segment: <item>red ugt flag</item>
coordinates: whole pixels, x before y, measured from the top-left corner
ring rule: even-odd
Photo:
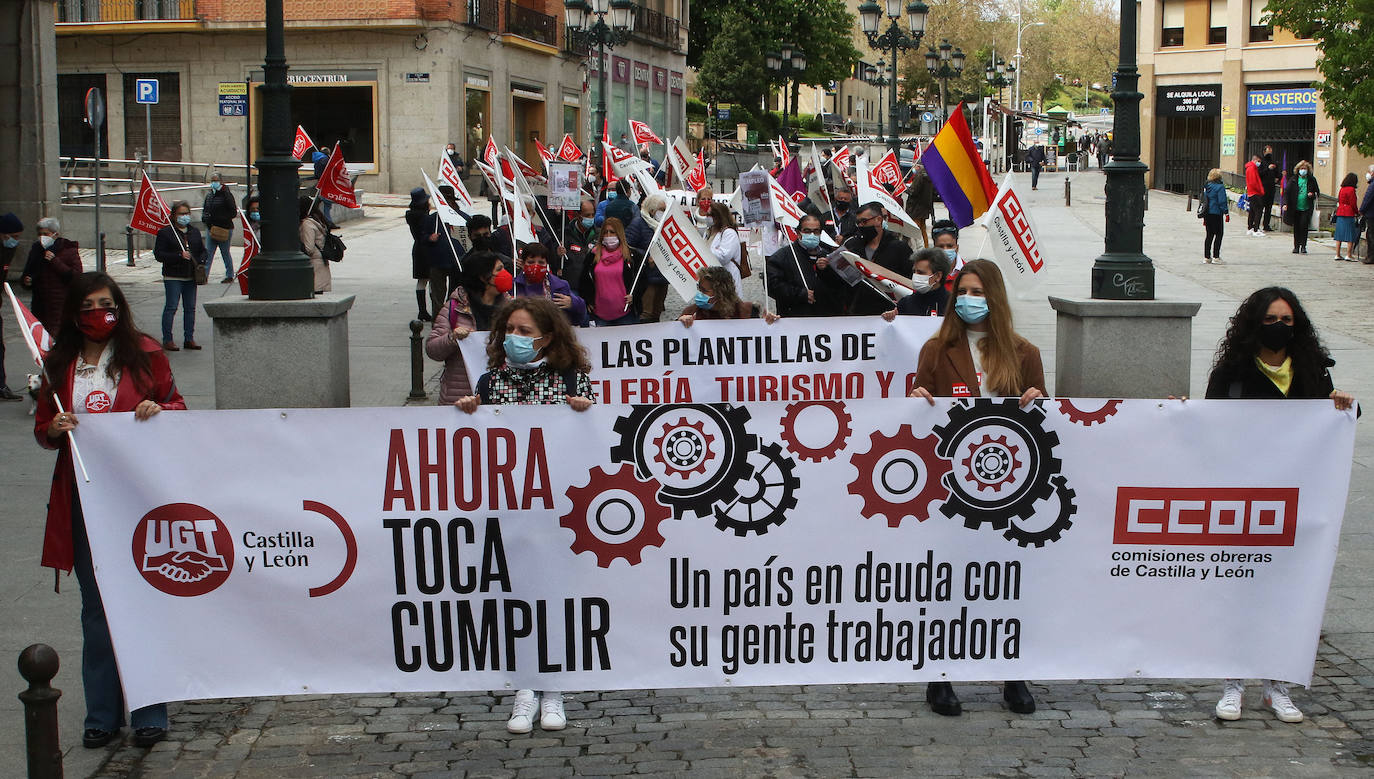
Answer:
[[[336,143],[321,174],[317,187],[319,196],[349,208],[359,208],[339,145]]]
[[[302,126],[298,125],[293,145],[292,152],[293,157],[299,160],[303,160],[308,153],[314,148],[314,144]]]
[[[699,191],[706,186],[706,174],[704,160],[701,150],[697,154],[697,160],[695,165],[686,177],[686,181],[693,192]]]
[[[635,144],[652,143],[663,145],[663,141],[657,136],[653,132],[649,125],[630,118],[629,123],[631,131]]]
[[[130,223],[131,228],[156,236],[162,227],[170,225],[170,208],[157,191],[145,171],[141,181],[136,204]]]
[[[42,367],[53,344],[53,340],[44,327],[24,304],[18,300],[7,281],[4,285],[8,297],[14,309],[24,340],[32,355],[36,365]]]

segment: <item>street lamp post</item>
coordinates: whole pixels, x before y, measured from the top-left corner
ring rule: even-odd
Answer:
[[[766,53],[766,65],[770,71],[781,76],[783,81],[783,111],[782,139],[785,144],[788,138],[789,124],[790,94],[791,94],[790,81],[801,75],[806,67],[806,60],[804,52],[790,43],[783,43],[779,51],[770,51]]]
[[[898,78],[898,52],[918,48],[925,33],[929,7],[920,0],[912,0],[903,7],[901,0],[884,0],[884,7],[873,0],[867,0],[858,7],[862,29],[871,48],[886,53],[889,57],[890,76],[886,82],[893,87],[889,96],[889,120],[891,135],[886,141],[895,153],[899,149],[897,100],[896,89]],[[884,16],[890,23],[886,30],[879,32]],[[906,29],[902,28],[898,20],[905,15]]]
[[[1003,59],[997,56],[994,48],[993,58],[985,68],[985,77],[991,88],[995,90],[996,101],[1001,104],[1002,90],[1011,84],[1011,79],[1008,74],[1015,74],[1015,63],[1009,64]],[[1005,132],[1000,132],[997,136],[993,136],[989,133],[984,133],[990,137],[989,145],[996,147],[1002,146],[1005,139]],[[1000,170],[1002,155],[997,157],[988,156],[989,158],[998,160],[997,166]],[[987,117],[984,122],[989,122]]]
[[[1113,149],[1112,161],[1104,168],[1106,202],[1104,253],[1095,260],[1091,275],[1091,296],[1095,299],[1122,300],[1155,300],[1155,271],[1151,259],[1143,253],[1143,230],[1146,190],[1145,177],[1148,167],[1141,160],[1140,104],[1144,96],[1138,91],[1137,44],[1137,19],[1134,0],[1121,0],[1119,51],[1120,62],[1116,74],[1116,88],[1112,95],[1114,104]]]
[[[879,93],[879,109],[878,113],[879,125],[879,135],[880,139],[885,137],[885,131],[883,114],[884,98],[884,89],[889,83],[887,77],[883,74],[887,63],[881,58],[876,64],[876,69],[871,72],[870,79],[871,83],[878,87]],[[897,130],[895,117],[893,117],[892,134],[894,138],[897,134]]]
[[[1021,79],[1020,73],[1023,68],[1022,61],[1023,54],[1021,45],[1023,32],[1031,26],[1044,26],[1045,22],[1039,21],[1021,24],[1021,14],[1019,4],[1016,17],[1018,26],[1016,51],[1014,56],[1016,69],[1015,82],[1015,100],[1014,111],[1021,112],[1021,91],[1020,87]]]
[[[947,83],[952,78],[957,78],[963,73],[965,57],[961,49],[954,47],[946,40],[942,40],[937,47],[930,47],[925,56],[927,70],[935,78],[940,81],[940,92],[942,124],[948,120]]]
[[[590,46],[595,46],[598,66],[598,94],[594,117],[593,136],[597,129],[605,128],[606,110],[606,49],[626,44],[635,27],[636,17],[634,0],[564,0],[565,24],[568,34],[580,35]],[[602,170],[602,157],[604,153],[599,139],[589,143],[594,169]]]
[[[257,160],[262,239],[262,252],[253,259],[248,278],[250,300],[304,300],[313,298],[314,278],[309,259],[300,249],[298,200],[300,163],[291,153],[294,135],[291,119],[291,89],[286,77],[288,69],[284,51],[284,23],[283,0],[265,0],[266,49],[264,63],[264,81],[261,87],[263,155]]]

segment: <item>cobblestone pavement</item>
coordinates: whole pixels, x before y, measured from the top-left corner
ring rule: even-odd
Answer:
[[[930,713],[920,684],[585,692],[569,694],[567,730],[514,736],[504,731],[510,692],[318,696],[173,703],[171,738],[147,751],[126,744],[93,753],[74,746],[81,708],[74,591],[52,601],[50,575],[38,569],[31,550],[7,556],[0,619],[19,628],[6,645],[46,639],[64,653],[63,735],[68,749],[68,774],[105,777],[564,776],[574,775],[809,776],[1374,776],[1374,619],[1367,605],[1374,578],[1374,541],[1367,514],[1374,435],[1359,431],[1352,488],[1312,689],[1293,692],[1308,719],[1301,725],[1280,724],[1261,704],[1261,687],[1252,680],[1241,721],[1222,724],[1211,715],[1221,685],[1215,681],[1108,680],[1032,683],[1040,709],[1030,716],[1010,714],[994,684],[959,684],[965,716],[947,719]],[[1374,290],[1374,268],[1332,261],[1321,248],[1301,260],[1288,254],[1287,236],[1248,238],[1234,219],[1225,243],[1228,266],[1199,265],[1201,228],[1182,198],[1152,192],[1145,247],[1159,269],[1161,297],[1204,301],[1194,328],[1193,390],[1200,390],[1215,342],[1239,298],[1266,283],[1285,283],[1299,292],[1338,358],[1337,383],[1369,397],[1374,375],[1369,299]],[[400,209],[383,209],[350,231],[350,259],[336,268],[335,288],[360,292],[352,319],[354,405],[399,405],[407,387],[404,320],[413,313]],[[1102,207],[1099,173],[1075,174],[1073,208],[1064,208],[1062,190],[1050,186],[1030,197],[1044,246],[1056,269],[1048,293],[1086,296],[1088,268],[1101,249]],[[1045,350],[1046,369],[1053,367],[1054,317],[1043,300],[1017,303],[1017,327]],[[30,515],[41,506],[51,465],[41,460],[0,479]],[[213,405],[207,361],[183,354],[173,360],[179,381],[196,408]],[[155,322],[162,295],[154,276],[121,276],[143,302],[145,326]],[[965,256],[974,256],[980,235],[971,229],[962,241]],[[35,548],[37,529],[29,518],[20,541]],[[28,435],[0,432],[0,441],[19,446]]]

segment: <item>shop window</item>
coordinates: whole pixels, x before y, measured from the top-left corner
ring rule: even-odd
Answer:
[[[57,84],[59,139],[59,152],[61,156],[93,157],[95,150],[95,134],[85,122],[84,102],[87,91],[92,88],[99,88],[109,104],[105,74],[59,74]],[[109,157],[107,127],[102,127],[102,156]]]
[[[178,73],[124,73],[123,78],[125,145],[125,157],[133,160],[137,153],[143,153],[146,159],[162,161],[180,161],[182,152],[181,126]],[[136,80],[146,78],[158,79],[159,103],[148,106],[136,103]],[[150,138],[148,131],[149,117],[152,125],[151,142],[151,154],[148,153]]]
[[[1273,40],[1273,28],[1269,21],[1268,15],[1265,10],[1268,0],[1250,0],[1249,37],[1249,42],[1264,42]]]
[[[563,133],[571,136],[575,139],[579,137],[580,132],[578,124],[580,110],[578,106],[572,106],[564,104],[563,109]]]
[[[1210,44],[1225,44],[1227,39],[1227,0],[1211,0],[1208,42]]]
[[[465,159],[470,160],[480,159],[485,146],[488,130],[488,119],[490,108],[490,93],[482,89],[466,88],[465,118],[465,141],[467,153]]]
[[[330,149],[338,142],[345,161],[352,165],[376,169],[378,145],[376,130],[376,84],[360,84],[351,81],[347,85],[327,86],[294,83],[291,98],[291,124],[305,127],[318,147]]]
[[[1184,42],[1184,26],[1185,10],[1183,0],[1164,0],[1162,7],[1161,47],[1183,46]]]

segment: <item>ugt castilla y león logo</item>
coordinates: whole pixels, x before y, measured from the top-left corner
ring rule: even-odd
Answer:
[[[233,568],[233,542],[227,527],[217,516],[201,506],[187,503],[174,503],[161,506],[147,513],[136,525],[132,541],[132,553],[134,564],[147,582],[159,591],[178,597],[193,597],[212,592],[227,580]]]

